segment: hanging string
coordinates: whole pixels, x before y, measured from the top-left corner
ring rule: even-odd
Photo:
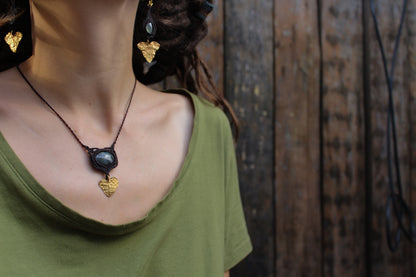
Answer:
[[[402,232],[409,241],[416,242],[416,226],[414,220],[413,214],[403,196],[398,149],[393,94],[393,89],[394,71],[405,17],[407,8],[407,0],[404,0],[398,32],[396,37],[393,55],[389,72],[384,46],[381,37],[377,16],[375,10],[374,0],[370,0],[371,12],[375,28],[377,39],[382,57],[383,67],[388,89],[388,103],[387,134],[387,149],[388,171],[388,183],[389,193],[386,205],[386,232],[389,249],[393,252],[397,250],[401,239]],[[391,139],[393,139],[393,153],[394,157],[392,157],[392,144]],[[394,220],[397,226],[394,231],[393,222]],[[395,170],[395,179],[393,172],[393,163]]]

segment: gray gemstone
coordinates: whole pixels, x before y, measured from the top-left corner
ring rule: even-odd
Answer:
[[[102,166],[109,166],[114,163],[114,157],[111,153],[107,152],[100,152],[95,158],[96,162]]]
[[[146,29],[146,30],[148,34],[152,34],[153,32],[153,25],[150,21],[148,24],[147,22]]]

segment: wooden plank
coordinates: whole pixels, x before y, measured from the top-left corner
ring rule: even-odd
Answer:
[[[409,120],[410,134],[409,138],[410,144],[410,161],[409,168],[410,172],[409,187],[412,211],[416,214],[416,1],[409,1],[406,20],[405,31],[407,38],[407,55],[406,72],[405,76],[407,84],[406,88],[409,94]],[[409,276],[416,276],[416,247],[412,244],[410,256],[411,260],[410,262],[411,266]]]
[[[386,140],[388,93],[385,77],[383,70],[381,56],[372,19],[369,25],[369,56],[371,108],[372,158],[372,170],[373,174],[372,197],[371,248],[369,252],[371,256],[371,268],[369,269],[373,276],[410,276],[409,245],[403,236],[399,250],[395,253],[391,253],[387,245],[385,225],[386,221],[385,212],[388,193],[387,149]],[[401,46],[399,50],[395,69],[394,92],[397,130],[402,182],[406,200],[410,198],[408,194],[409,182],[409,135],[410,131],[409,116],[409,94],[405,87],[405,68],[407,57],[407,48],[405,44],[406,38],[402,37]],[[397,34],[402,6],[402,1],[375,0],[376,11],[379,21],[379,26],[386,53],[389,66],[392,58],[395,38]],[[370,11],[366,8],[366,16],[371,17]],[[406,31],[402,34],[406,37]]]
[[[237,150],[240,173],[240,182],[243,200],[249,229],[254,247],[254,252],[232,272],[232,276],[260,276],[265,277],[274,276],[274,178],[273,119],[273,102],[274,98],[273,87],[273,35],[271,31],[273,27],[273,1],[257,0],[246,1],[236,0],[225,0],[225,25],[225,84],[227,96],[231,101],[241,122],[241,134]]]
[[[293,1],[289,0],[281,1],[275,0],[275,40],[276,50],[275,54],[276,118],[275,126],[276,134],[275,140],[276,166],[276,218],[277,272],[276,276],[322,276],[321,247],[322,243],[321,232],[320,175],[320,134],[319,130],[320,86],[319,78],[320,70],[320,59],[317,2],[312,0]]]
[[[327,0],[321,0],[321,6],[323,69],[323,94],[322,98],[323,118],[323,188],[323,258],[324,276],[366,276],[365,227],[364,148],[363,103],[363,52],[362,47],[363,43],[362,10],[361,1]]]

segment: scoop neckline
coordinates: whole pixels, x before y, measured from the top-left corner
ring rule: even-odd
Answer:
[[[115,225],[103,223],[97,220],[85,216],[65,205],[43,187],[30,172],[11,147],[0,130],[0,144],[3,145],[0,149],[0,154],[4,155],[10,167],[19,178],[27,190],[26,191],[40,203],[47,208],[62,220],[62,219],[76,228],[91,233],[102,235],[120,235],[132,232],[142,227],[151,221],[157,215],[161,208],[177,190],[178,185],[188,170],[190,164],[192,159],[197,140],[199,126],[198,122],[199,116],[199,108],[196,95],[184,89],[170,89],[161,91],[165,93],[173,93],[185,95],[191,100],[194,110],[193,126],[191,136],[188,145],[188,150],[178,175],[166,195],[151,208],[145,216],[138,220],[122,224]]]

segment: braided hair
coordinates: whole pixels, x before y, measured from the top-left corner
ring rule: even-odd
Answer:
[[[236,138],[238,134],[238,121],[230,105],[224,96],[223,92],[216,89],[213,78],[204,62],[200,59],[196,47],[201,40],[207,35],[208,28],[204,18],[211,12],[213,0],[156,0],[151,10],[157,32],[153,39],[160,44],[160,48],[157,52],[153,62],[147,68],[145,60],[141,53],[136,47],[137,43],[146,40],[143,23],[147,15],[147,1],[140,1],[136,16],[133,40],[133,70],[138,81],[146,85],[155,84],[170,76],[174,76],[183,87],[194,93],[201,93],[204,97],[215,105],[223,109],[230,118],[235,128]],[[15,27],[25,33],[30,33],[30,13],[28,0],[15,0],[15,10],[11,10],[11,0],[0,0],[0,38],[4,37],[9,30],[6,23],[11,20],[15,20]],[[32,45],[31,36],[24,36],[17,53],[12,56],[5,43],[0,43],[0,71],[13,67],[24,61],[32,55]],[[14,19],[9,15],[18,15]]]

